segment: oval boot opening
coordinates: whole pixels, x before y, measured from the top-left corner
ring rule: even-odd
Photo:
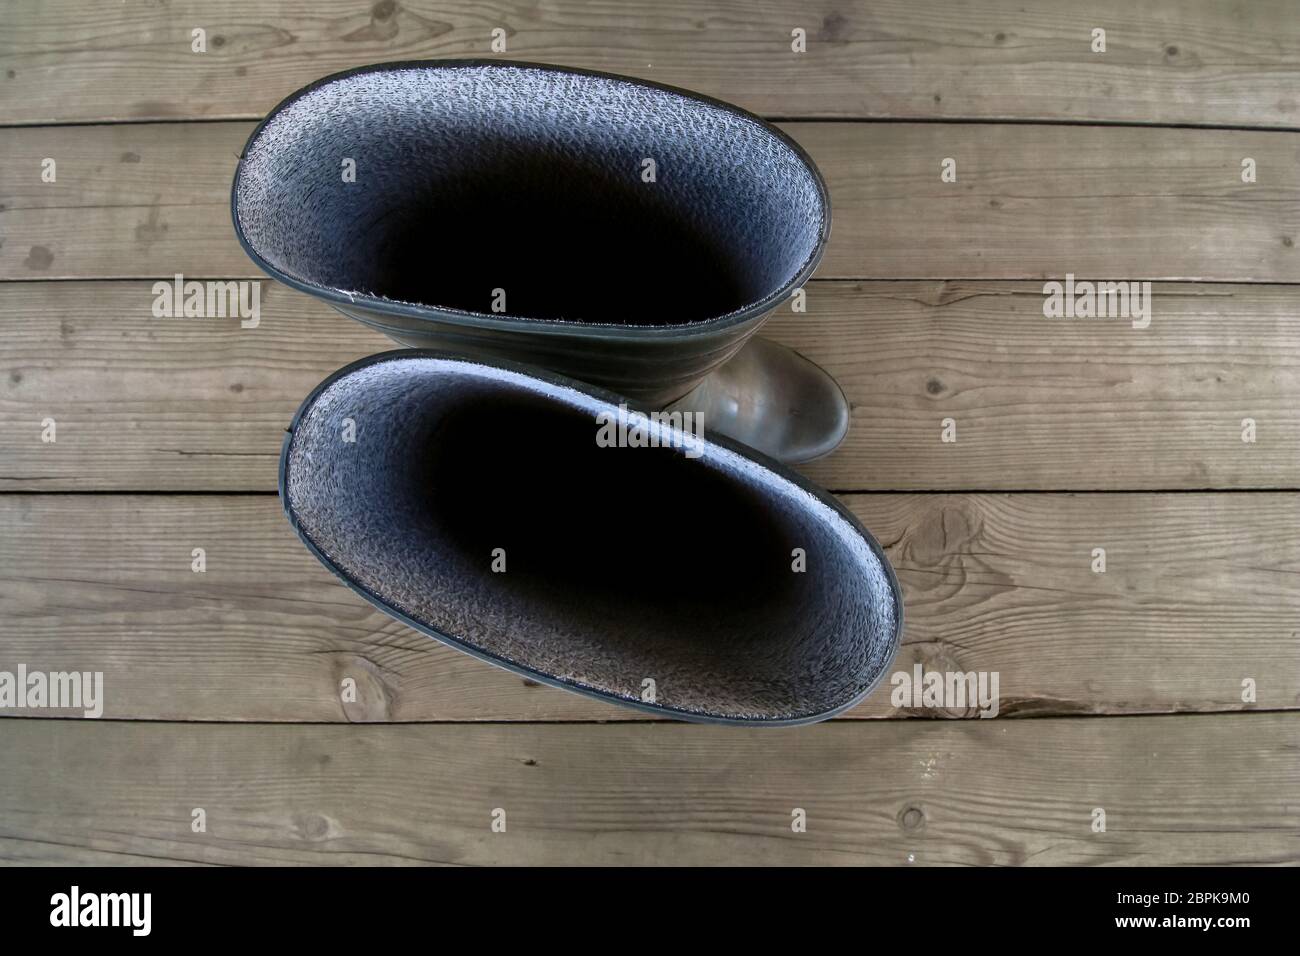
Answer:
[[[247,249],[272,275],[336,297],[419,306],[438,311],[618,326],[679,326],[769,309],[814,269],[830,224],[824,184],[801,149],[775,128],[748,113],[701,97],[625,78],[526,64],[437,61],[369,68],[323,80],[283,102],[249,140],[236,177],[233,199],[236,227]]]
[[[640,431],[611,398],[564,379],[435,353],[407,351],[373,357],[335,374],[304,403],[285,442],[281,479],[284,507],[300,536],[326,565],[378,607],[432,636],[510,669],[559,686],[689,719],[782,723],[823,719],[859,701],[880,680],[898,647],[902,610],[896,581],[878,545],[844,507],[773,462],[759,461],[742,446],[694,433],[690,419]]]

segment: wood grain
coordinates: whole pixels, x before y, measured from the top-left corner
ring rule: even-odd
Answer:
[[[1032,865],[1300,863],[1300,832],[1293,799],[1300,777],[1293,716],[1273,715],[962,723],[836,723],[776,732],[673,725],[490,725],[375,727],[112,724],[87,721],[14,721],[0,738],[0,858],[8,863],[119,864],[728,864]],[[791,832],[793,808],[806,811],[807,832]],[[191,832],[192,809],[205,810],[207,832]],[[1106,812],[1106,832],[1091,832],[1095,807]],[[505,811],[506,832],[491,832],[493,810]]]
[[[1063,279],[1068,272],[1087,279],[1176,279],[1239,282],[1300,282],[1300,134],[1284,132],[1034,125],[795,123],[785,127],[808,149],[828,179],[835,227],[818,275],[823,278]],[[230,221],[230,182],[251,124],[217,123],[11,129],[0,140],[0,278],[32,279],[254,276],[259,272],[237,244]],[[57,182],[43,183],[40,175],[43,158],[57,160]],[[1258,182],[1241,183],[1241,161],[1255,159]],[[956,160],[957,182],[940,182],[943,159]]]
[[[86,5],[84,0],[12,0],[0,19],[0,377],[0,505],[0,669],[104,671],[107,721],[72,720],[70,711],[0,710],[0,864],[1169,864],[1300,863],[1296,710],[1300,710],[1300,233],[1300,20],[1287,0],[1181,0],[952,4],[943,0],[668,0],[634,10],[609,0],[238,0]],[[154,279],[260,277],[233,237],[229,182],[252,123],[289,92],[329,72],[385,60],[487,55],[491,29],[506,28],[510,57],[621,72],[696,89],[781,120],[823,169],[833,195],[835,230],[803,316],[782,310],[766,330],[834,373],[854,406],[846,445],[805,473],[843,497],[886,548],[906,592],[905,643],[892,669],[996,672],[1001,716],[893,706],[888,683],[841,720],[780,732],[673,724],[522,680],[429,640],[373,609],[320,567],[293,535],[273,494],[274,482],[283,429],[307,391],[337,367],[390,344],[307,297],[264,280],[261,325],[151,317]],[[1152,324],[1043,318],[1043,280],[1156,279]],[[808,53],[790,52],[791,28],[808,30]],[[792,808],[808,811],[808,833],[790,832]],[[207,30],[208,53],[190,52],[192,28]],[[191,832],[192,808],[207,811],[208,833]],[[1088,49],[1096,26],[1108,30],[1105,54]],[[495,807],[508,811],[508,832],[490,832]],[[1243,158],[1256,160],[1258,183],[1241,183]],[[957,183],[940,182],[944,158],[957,160]],[[340,702],[342,679],[356,680],[358,700]],[[57,420],[58,442],[40,441],[45,418]],[[57,182],[41,182],[43,159],[57,160]],[[1092,833],[1094,807],[1106,809],[1107,832]],[[190,570],[194,547],[205,549],[207,571]],[[957,442],[939,440],[943,420],[955,421]]]
[[[319,565],[294,536],[275,497],[5,495],[0,502],[6,545],[0,553],[0,669],[103,671],[107,716],[111,718],[222,721],[643,720],[638,713],[528,682],[431,641],[371,608]],[[1300,543],[1295,534],[1300,494],[1257,494],[991,495],[866,495],[844,499],[885,547],[903,585],[907,617],[903,648],[892,670],[997,671],[1000,716],[1300,709]],[[888,683],[848,715],[855,718],[977,716],[974,707],[955,712],[894,708]],[[356,702],[340,702],[340,682],[351,676],[359,688]],[[1092,572],[1093,548],[1106,549],[1106,572]],[[192,549],[205,549],[206,572],[191,570]],[[1242,703],[1244,679],[1256,681],[1257,702]],[[68,716],[61,712],[12,709],[10,716]]]
[[[835,454],[803,471],[832,490],[1300,488],[1300,289],[1289,285],[1155,285],[1151,326],[1136,330],[1128,320],[1044,319],[1042,285],[1035,283],[932,282],[814,282],[809,289],[806,315],[780,311],[763,332],[820,362],[838,379],[854,407],[850,435]],[[155,319],[150,282],[0,283],[0,490],[274,491],[283,431],[302,400],[319,381],[349,361],[392,347],[392,343],[310,298],[269,281],[263,283],[260,325],[244,330],[237,319]],[[1256,442],[1241,441],[1244,418],[1256,420]],[[57,422],[56,443],[42,443],[42,422]],[[956,443],[941,441],[945,418],[956,421]]]
[[[1246,6],[1203,0],[1151,0],[1147,2],[1050,0],[1026,6],[1012,0],[957,5],[939,0],[672,0],[630,7],[608,0],[556,0],[541,5],[515,0],[485,4],[463,0],[227,0],[216,6],[203,0],[173,0],[164,4],[85,4],[83,0],[9,0],[0,37],[0,121],[14,123],[261,116],[286,94],[328,73],[379,61],[435,57],[491,57],[491,30],[504,28],[511,58],[614,71],[697,89],[771,116],[1027,119],[1297,126],[1300,24],[1286,0],[1254,0]],[[193,28],[207,30],[207,53],[191,52]],[[791,30],[806,30],[807,53],[791,52]],[[1107,51],[1092,52],[1092,29],[1107,30]]]

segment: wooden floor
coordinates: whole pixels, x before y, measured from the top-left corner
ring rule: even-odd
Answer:
[[[0,667],[105,672],[104,718],[10,708],[0,724],[0,859],[12,863],[722,863],[1073,864],[1300,863],[1300,11],[1286,0],[990,3],[723,0],[475,2],[468,0],[174,0],[169,4],[15,0],[0,12]],[[673,724],[531,683],[441,647],[371,609],[309,556],[285,522],[274,491],[282,431],[306,393],[332,370],[390,344],[307,297],[265,280],[257,329],[232,319],[168,320],[151,316],[154,280],[258,277],[229,225],[229,182],[252,123],[289,92],[329,72],[381,60],[491,55],[491,30],[506,30],[509,57],[624,72],[726,98],[778,121],[811,152],[830,183],[836,226],[803,315],[778,314],[766,331],[830,369],[853,403],[852,433],[839,451],[804,472],[842,497],[886,548],[904,587],[908,626],[896,668],[998,672],[1000,714],[893,707],[887,686],[841,719],[808,728],[768,731]],[[1044,281],[1152,280],[1152,321],[1045,319]],[[191,53],[192,29],[206,29],[207,53]],[[357,681],[357,701],[340,702],[340,681]],[[790,51],[793,29],[806,30],[807,53]],[[957,182],[940,181],[944,159],[956,159]],[[206,572],[191,571],[192,548],[206,550]],[[43,420],[57,421],[57,442],[42,442]],[[940,441],[944,419],[956,422],[957,442]]]

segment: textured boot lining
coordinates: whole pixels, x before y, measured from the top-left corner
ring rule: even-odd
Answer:
[[[670,448],[599,448],[595,413],[610,407],[587,394],[488,365],[417,355],[380,361],[343,374],[304,409],[286,453],[286,504],[301,533],[351,582],[388,608],[486,655],[573,686],[630,701],[641,701],[646,679],[654,680],[658,705],[685,714],[732,719],[795,720],[826,714],[854,701],[875,683],[896,649],[899,611],[889,572],[863,532],[834,508],[788,479],[733,451],[708,442],[697,460]],[[806,550],[807,572],[792,572],[794,548]],[[491,570],[496,548],[504,549],[506,573]],[[356,442],[343,441],[347,418],[354,422]]]
[[[372,70],[330,80],[289,102],[270,118],[246,151],[236,185],[236,213],[246,243],[269,265],[301,283],[338,292],[457,311],[493,313],[495,289],[505,290],[505,315],[609,324],[680,325],[733,314],[786,290],[818,251],[826,212],[819,180],[798,152],[759,121],[721,106],[617,78],[507,65],[463,65]],[[343,182],[343,161],[355,161],[356,182]],[[656,183],[642,181],[645,159],[654,160]]]

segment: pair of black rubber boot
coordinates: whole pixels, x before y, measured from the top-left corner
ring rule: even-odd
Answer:
[[[796,353],[751,335],[774,309],[798,293],[819,262],[830,228],[827,188],[808,156],[778,129],[733,106],[667,87],[597,73],[507,62],[435,61],[377,66],[326,78],[287,99],[253,132],[232,187],[235,228],[247,252],[265,272],[414,348],[376,355],[337,371],[308,397],[289,427],[279,483],[286,514],[309,549],[347,584],[384,611],[434,638],[539,681],[680,718],[777,725],[821,720],[857,703],[878,683],[896,653],[903,621],[900,590],[881,548],[845,507],[785,466],[830,452],[848,429],[848,407],[832,379]]]

